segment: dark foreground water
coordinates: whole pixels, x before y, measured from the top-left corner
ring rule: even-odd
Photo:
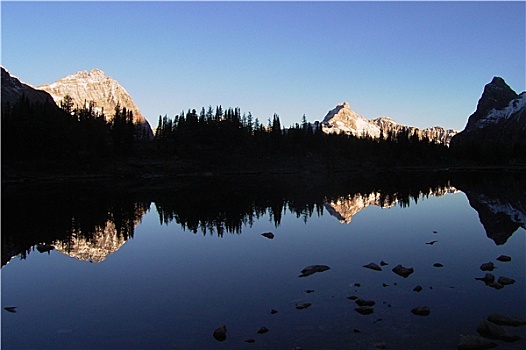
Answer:
[[[523,174],[471,174],[455,177],[447,175],[410,177],[406,174],[389,176],[387,181],[367,176],[341,179],[268,179],[262,182],[243,179],[196,179],[187,186],[151,186],[147,183],[114,186],[89,184],[45,188],[4,186],[2,197],[2,349],[26,348],[67,349],[314,349],[456,349],[461,335],[478,335],[476,326],[492,312],[526,319],[525,250],[526,188]],[[512,278],[515,282],[498,289],[476,280],[487,273]],[[350,296],[376,301],[371,314],[363,315],[354,310],[358,307]],[[304,277],[298,277],[306,266],[322,264],[331,269]],[[525,348],[526,342],[522,339],[511,343],[493,340],[501,348]],[[415,270],[408,278],[401,277],[391,270],[399,264]],[[220,342],[212,336],[215,329],[226,324],[226,340]],[[410,311],[417,306],[429,306],[429,316],[417,316]],[[504,327],[509,332],[526,338],[526,327]],[[379,264],[386,263],[379,272],[362,266],[373,262]],[[495,270],[482,272],[480,265],[493,261]],[[512,258],[507,262],[496,260],[501,254]],[[267,327],[268,333],[259,334],[260,327]],[[297,309],[303,303],[310,303],[309,308]],[[14,306],[16,313],[3,308]],[[261,235],[270,232],[274,238]]]

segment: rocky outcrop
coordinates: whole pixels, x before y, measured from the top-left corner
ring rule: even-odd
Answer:
[[[2,106],[6,106],[8,104],[12,105],[18,101],[22,95],[26,96],[31,103],[49,103],[55,105],[53,98],[50,94],[44,91],[33,88],[31,85],[21,82],[19,78],[13,76],[3,67],[1,67],[1,96]]]
[[[494,77],[490,83],[485,86],[481,97],[478,102],[476,111],[469,117],[465,129],[454,137],[451,142],[452,150],[471,157],[501,160],[507,158],[514,158],[526,155],[526,91],[518,95],[508,86],[502,78]]]
[[[457,131],[436,126],[424,129],[421,129],[396,123],[393,119],[384,116],[373,120],[369,120],[353,111],[349,103],[345,102],[338,104],[335,108],[328,112],[321,124],[322,130],[326,133],[343,133],[359,137],[368,136],[374,138],[379,138],[381,134],[385,139],[390,135],[396,135],[403,132],[409,135],[417,135],[420,140],[426,139],[438,143],[449,145],[450,140],[457,132]]]
[[[80,71],[60,79],[53,83],[39,86],[38,88],[47,92],[51,95],[58,105],[67,94],[73,99],[73,103],[77,106],[83,106],[88,103],[93,103],[96,111],[100,113],[103,112],[110,121],[117,105],[128,110],[133,112],[134,121],[140,124],[144,128],[147,138],[153,138],[153,133],[151,127],[148,122],[144,117],[130,95],[117,81],[110,77],[106,76],[102,70],[95,68],[90,71]]]

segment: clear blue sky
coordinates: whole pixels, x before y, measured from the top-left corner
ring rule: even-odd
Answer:
[[[468,117],[474,110],[485,85],[495,76],[501,76],[517,93],[525,90],[526,4],[522,2],[44,2],[2,2],[2,63],[12,74],[35,86],[51,82],[80,70],[99,68],[122,84],[132,96],[142,112],[155,128],[159,114],[171,117],[183,110],[212,106],[238,107],[265,122],[277,112],[285,127],[300,121],[304,113],[309,121],[321,120],[338,102],[348,101],[356,112],[370,119],[387,115],[399,122],[423,128],[436,125],[463,130]]]

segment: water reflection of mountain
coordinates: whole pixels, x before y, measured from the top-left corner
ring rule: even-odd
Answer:
[[[380,192],[374,192],[372,193],[364,194],[358,193],[339,197],[335,200],[327,201],[324,206],[327,211],[333,216],[337,218],[342,223],[349,223],[352,221],[352,217],[362,210],[369,206],[377,206],[381,208],[390,208],[394,206],[398,203],[403,206],[408,205],[407,198],[399,198],[399,193],[392,193],[388,194]],[[425,197],[432,196],[442,196],[449,193],[454,193],[458,191],[453,187],[447,185],[444,187],[429,188],[427,192],[422,192],[418,195]],[[419,197],[413,198],[417,202]]]
[[[134,235],[134,229],[154,202],[161,223],[175,222],[187,231],[220,237],[227,233],[240,234],[244,225],[250,226],[263,215],[268,215],[276,227],[280,225],[283,213],[288,212],[305,221],[313,215],[332,214],[343,222],[349,222],[354,214],[370,205],[389,207],[395,205],[406,206],[424,197],[444,194],[454,190],[453,185],[466,193],[473,208],[477,210],[489,237],[501,245],[519,227],[525,227],[526,197],[520,174],[494,178],[479,174],[463,176],[440,173],[404,173],[378,174],[366,173],[331,177],[271,176],[267,178],[221,177],[206,177],[164,182],[116,183],[20,187],[16,186],[3,186],[2,197],[2,267],[15,255],[23,259],[34,250],[37,244],[44,243],[61,252],[80,259],[95,262],[103,261],[107,255],[113,253]]]
[[[48,251],[50,247],[70,256],[87,261],[98,262],[104,260],[106,256],[120,248],[125,241],[133,236],[135,226],[139,223],[142,216],[150,206],[150,202],[137,202],[120,193],[110,190],[105,186],[80,184],[75,186],[54,185],[21,187],[3,186],[2,199],[2,266],[8,263],[11,258],[17,256],[23,259],[30,253],[35,251],[38,244],[44,244]]]
[[[484,228],[488,237],[494,241],[498,246],[506,243],[510,236],[521,227],[526,229],[526,178],[524,173],[504,172],[494,173],[479,174],[475,173],[456,178],[454,182],[466,195],[472,208],[478,212],[480,221]]]

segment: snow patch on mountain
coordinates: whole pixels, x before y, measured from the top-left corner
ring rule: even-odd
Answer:
[[[352,110],[349,102],[345,102],[337,104],[336,108],[329,111],[321,123],[322,131],[328,134],[338,134],[342,133],[358,137],[363,137],[367,136],[377,139],[381,135],[386,139],[390,133],[395,135],[401,132],[407,132],[411,135],[416,135],[421,139],[427,139],[431,141],[448,145],[451,139],[458,131],[450,129],[446,129],[437,126],[424,129],[419,129],[415,127],[402,125],[397,123],[391,118],[384,116],[371,120],[369,120]]]
[[[509,102],[508,106],[502,109],[496,109],[494,108],[489,111],[485,118],[478,120],[476,127],[480,128],[484,128],[488,124],[498,123],[503,120],[508,120],[522,110],[526,109],[526,92],[522,92],[518,97],[514,99]]]

